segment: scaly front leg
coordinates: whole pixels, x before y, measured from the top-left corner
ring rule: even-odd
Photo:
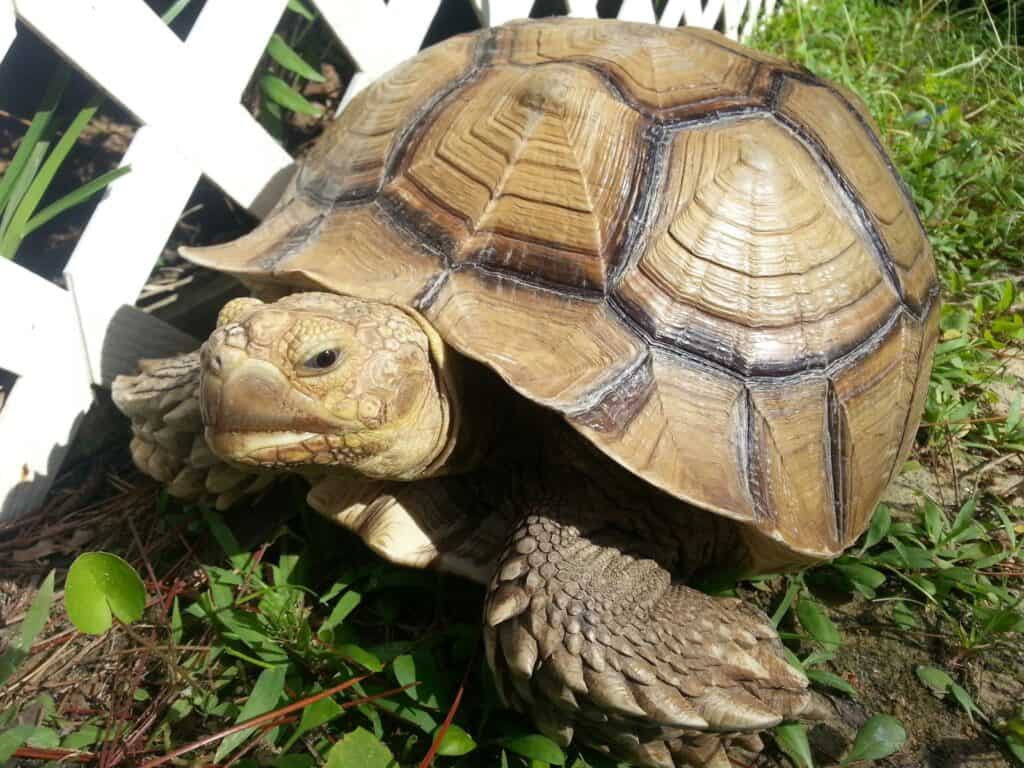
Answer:
[[[272,476],[233,466],[213,454],[204,439],[199,400],[200,355],[198,350],[171,358],[140,361],[138,375],[118,376],[112,385],[112,399],[120,411],[130,418],[133,435],[130,447],[134,462],[141,471],[167,485],[171,495],[188,500],[211,499],[218,509],[224,509],[247,494],[258,492],[270,482]]]
[[[813,704],[806,677],[786,663],[779,638],[764,614],[736,599],[713,598],[673,581],[669,572],[651,557],[666,552],[665,540],[649,540],[614,523],[618,510],[580,510],[567,501],[535,505],[514,533],[491,582],[485,610],[485,642],[498,687],[507,702],[532,716],[541,730],[564,746],[574,739],[646,766],[729,766],[728,752],[758,751],[761,743],[754,733],[806,712]],[[595,498],[582,491],[578,496],[592,506]],[[700,529],[683,534],[700,537]]]

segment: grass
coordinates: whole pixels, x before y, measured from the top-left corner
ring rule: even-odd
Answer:
[[[996,17],[973,5],[965,12],[941,4],[825,0],[812,5],[793,4],[754,41],[860,93],[877,119],[896,164],[908,182],[931,238],[944,288],[941,336],[913,470],[946,478],[950,496],[945,505],[923,497],[904,507],[880,505],[864,538],[836,562],[787,577],[770,577],[728,588],[766,605],[788,648],[818,688],[849,700],[861,694],[857,681],[840,669],[847,642],[834,603],[852,596],[873,609],[878,620],[908,637],[927,638],[933,650],[928,662],[915,666],[919,697],[943,697],[951,717],[970,723],[1009,759],[1024,761],[1024,718],[991,712],[972,693],[973,668],[986,675],[986,658],[1013,651],[1024,629],[1022,550],[1024,511],[990,481],[1023,473],[1024,432],[1019,392],[1012,392],[1024,345],[1024,64],[1009,11]],[[535,733],[527,719],[499,707],[479,648],[480,588],[445,575],[392,568],[305,508],[299,485],[275,488],[262,510],[302,510],[277,520],[261,513],[244,520],[162,501],[124,544],[147,576],[150,599],[145,621],[114,629],[141,662],[116,681],[109,708],[91,715],[59,711],[47,693],[40,693],[31,708],[14,705],[0,715],[0,762],[17,733],[20,748],[51,759],[83,749],[91,762],[157,765],[170,752],[185,760],[249,767],[303,768],[316,765],[420,766],[439,740],[435,765],[524,767],[610,765],[588,752],[566,754]],[[43,625],[41,603],[27,613],[21,637],[0,661],[15,694],[28,688],[14,664],[50,641],[34,642]],[[891,720],[871,718],[846,759],[881,754],[880,745],[896,743]],[[806,732],[790,723],[777,731],[776,747],[799,767],[811,764]],[[132,744],[140,756],[130,758],[112,745]],[[912,740],[918,723],[903,722]],[[265,527],[247,529],[258,516]]]

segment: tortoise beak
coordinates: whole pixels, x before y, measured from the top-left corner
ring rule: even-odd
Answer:
[[[256,465],[302,463],[311,454],[299,444],[322,435],[344,432],[344,425],[325,411],[315,399],[298,390],[284,373],[273,363],[250,354],[238,344],[237,332],[245,333],[237,326],[227,326],[214,333],[201,351],[200,401],[206,440],[213,452],[227,460]]]

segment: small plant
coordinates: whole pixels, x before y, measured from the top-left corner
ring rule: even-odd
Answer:
[[[65,211],[84,202],[129,171],[128,165],[102,174],[41,209],[39,205],[65,160],[85,127],[95,114],[103,99],[97,93],[76,115],[60,136],[56,116],[61,98],[72,74],[66,65],[60,65],[56,74],[52,77],[40,104],[11,162],[0,178],[0,256],[12,260],[25,237]]]
[[[309,101],[300,91],[296,84],[301,80],[318,83],[324,82],[325,78],[318,70],[309,64],[297,50],[307,38],[313,28],[316,15],[299,0],[289,0],[287,10],[298,23],[287,23],[286,28],[286,37],[278,32],[273,35],[266,49],[270,62],[258,80],[258,85],[262,98],[259,113],[259,118],[264,127],[278,140],[283,140],[285,112],[288,111],[315,118],[321,117],[323,113],[322,107]]]

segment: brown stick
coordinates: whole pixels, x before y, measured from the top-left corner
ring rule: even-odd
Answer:
[[[366,679],[369,675],[363,675],[344,682],[336,686],[270,712],[260,715],[174,750],[158,758],[142,764],[139,768],[156,768],[182,755],[222,739],[235,733],[251,728],[260,727],[291,713],[302,709],[322,699],[335,694]],[[342,703],[341,708],[346,709],[381,698],[393,695],[419,684],[419,680],[412,683],[376,694]]]

